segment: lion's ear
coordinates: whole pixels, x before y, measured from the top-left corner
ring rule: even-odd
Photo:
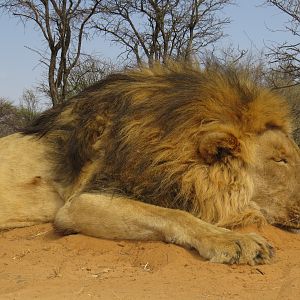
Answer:
[[[238,139],[232,134],[224,132],[209,132],[211,133],[204,134],[201,138],[199,146],[199,152],[201,157],[206,163],[211,164],[217,162],[225,161],[229,157],[235,157],[241,152],[241,148]]]

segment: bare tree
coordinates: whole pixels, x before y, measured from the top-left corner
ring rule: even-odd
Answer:
[[[183,59],[187,60],[192,58],[194,54],[198,53],[200,49],[212,44],[224,36],[222,29],[224,25],[230,22],[229,18],[223,18],[218,14],[224,7],[233,2],[229,0],[121,0],[110,0],[101,2],[101,7],[102,13],[101,18],[94,26],[102,32],[108,35],[112,41],[121,44],[124,48],[125,58],[134,56],[134,61],[141,65],[144,60],[150,65],[155,61],[160,61],[164,63],[170,58]]]
[[[109,74],[116,70],[116,66],[109,60],[100,59],[90,56],[88,56],[80,59],[78,64],[72,70],[68,79],[70,95],[74,95],[80,92],[89,86],[99,81]]]
[[[84,38],[88,33],[87,28],[92,18],[99,12],[98,9],[101,0],[29,0],[6,0],[0,2],[0,9],[4,9],[13,15],[20,18],[25,23],[30,21],[34,23],[38,30],[42,33],[42,37],[47,45],[46,49],[32,49],[40,55],[40,62],[46,66],[48,71],[48,82],[49,92],[53,105],[63,102],[67,98],[68,92],[68,78],[71,71],[77,64],[81,53],[82,45]]]
[[[18,131],[25,126],[31,121],[27,118],[28,114],[27,110],[15,106],[8,100],[4,98],[0,97],[0,137],[1,137],[14,133]]]
[[[9,101],[5,99],[0,97],[0,137],[1,137],[5,136],[14,132],[16,132],[18,125],[17,123],[16,125],[17,115],[17,110]]]
[[[43,109],[42,105],[40,102],[36,92],[32,89],[25,89],[23,92],[19,107],[18,108],[19,113],[21,114],[24,121],[25,125],[31,123]]]
[[[271,63],[274,76],[273,84],[279,88],[284,87],[288,87],[300,84],[300,0],[267,0],[266,3],[274,6],[278,8],[283,13],[288,16],[289,20],[284,29],[282,29],[289,33],[291,38],[291,35],[296,42],[286,41],[280,43],[276,43],[269,47],[270,52],[267,55]]]
[[[264,51],[262,49],[260,52],[256,51],[248,50],[237,48],[232,45],[230,45],[225,48],[218,49],[217,55],[213,56],[212,55],[212,59],[217,61],[221,65],[231,68],[232,67],[236,70],[246,73],[248,77],[258,85],[262,85],[268,87],[274,88],[273,82],[270,80],[274,78],[272,72],[269,68]]]

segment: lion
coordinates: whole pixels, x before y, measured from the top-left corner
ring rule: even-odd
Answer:
[[[203,68],[180,63],[174,63],[167,66],[156,65],[150,68],[133,69],[111,75],[82,92],[67,102],[43,113],[21,133],[11,135],[0,140],[1,167],[0,188],[0,228],[6,229],[53,221],[55,229],[63,234],[80,233],[101,238],[139,240],[158,240],[196,249],[202,257],[213,262],[233,264],[260,264],[269,263],[274,255],[274,249],[264,238],[255,233],[243,234],[231,230],[236,227],[252,224],[261,225],[267,223],[291,230],[300,228],[299,170],[300,164],[299,150],[292,138],[293,125],[289,108],[285,100],[273,91],[253,83],[245,72],[214,65]]]

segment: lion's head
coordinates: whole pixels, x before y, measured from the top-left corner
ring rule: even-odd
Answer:
[[[300,228],[300,152],[298,147],[293,140],[284,133],[279,130],[268,130],[257,137],[256,156],[253,175],[254,181],[254,191],[252,199],[257,204],[269,223],[288,228]]]
[[[266,222],[287,229],[300,229],[300,152],[298,147],[291,137],[285,132],[277,128],[271,128],[259,133],[252,134],[248,136],[238,136],[231,132],[205,133],[200,142],[200,154],[203,158],[204,164],[188,171],[183,176],[183,191],[195,196],[195,213],[201,218],[210,222],[223,226],[231,227]]]

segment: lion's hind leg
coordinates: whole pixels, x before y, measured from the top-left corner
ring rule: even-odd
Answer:
[[[31,181],[15,184],[13,183],[3,187],[1,181],[0,184],[1,191],[0,196],[0,229],[7,229],[20,227],[24,227],[47,222],[52,222],[59,208],[63,206],[64,202],[54,188],[46,181],[40,177],[33,177]]]
[[[58,197],[52,197],[48,194],[49,198],[38,198],[34,196],[33,198],[27,198],[23,194],[23,197],[17,195],[16,198],[3,199],[3,195],[1,195],[0,200],[0,230],[13,228],[30,226],[43,223],[53,222],[55,216],[58,209],[62,206],[64,202]]]
[[[65,233],[81,233],[96,237],[111,239],[152,240],[159,240],[173,243],[184,246],[195,248],[199,252],[201,256],[214,262],[227,263],[236,263],[257,264],[269,262],[273,254],[272,247],[261,237],[255,234],[242,234],[233,232],[207,223],[202,221],[188,213],[183,211],[164,208],[147,204],[122,197],[103,194],[88,194],[86,193],[74,198],[66,203],[59,211],[55,220],[55,226],[58,231]]]
[[[58,192],[51,175],[51,167],[46,155],[46,147],[42,141],[29,136],[24,136],[20,134],[15,134],[0,139],[0,229],[6,229],[18,227],[23,227],[53,221],[55,215],[58,209],[63,206],[64,202]]]

